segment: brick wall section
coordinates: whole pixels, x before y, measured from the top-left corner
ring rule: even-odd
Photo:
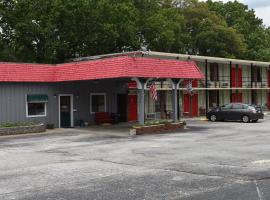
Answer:
[[[41,124],[37,125],[30,126],[18,127],[14,127],[0,128],[0,136],[9,135],[28,134],[26,133],[36,133],[45,132],[46,130],[46,128],[44,124]]]
[[[170,124],[166,124],[154,125],[149,126],[137,127],[135,128],[136,132],[136,135],[148,134],[161,133],[171,132],[175,132],[179,130],[184,128],[184,127],[183,123],[174,123]]]

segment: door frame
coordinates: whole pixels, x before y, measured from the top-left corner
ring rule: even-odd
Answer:
[[[60,98],[63,97],[67,96],[70,97],[70,116],[71,120],[70,125],[72,127],[74,127],[74,117],[73,106],[74,108],[73,103],[73,94],[59,94],[58,97],[58,117],[59,123],[58,125],[60,129],[61,127],[61,112],[60,105],[61,107],[60,102],[61,104]]]

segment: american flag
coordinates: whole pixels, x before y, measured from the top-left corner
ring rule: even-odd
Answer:
[[[149,90],[150,88],[150,92],[151,98],[155,101],[157,101],[157,92],[155,82],[153,82],[150,86]]]

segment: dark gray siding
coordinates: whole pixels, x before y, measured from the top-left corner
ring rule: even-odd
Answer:
[[[53,123],[57,128],[59,123],[58,104],[58,94],[74,94],[74,107],[77,111],[74,112],[74,125],[77,120],[82,120],[86,121],[93,122],[93,117],[90,113],[90,93],[106,93],[107,112],[117,112],[117,94],[122,93],[126,93],[125,83],[113,80],[105,80],[103,81],[89,81],[73,82],[49,84],[47,83],[0,83],[0,123],[24,121],[31,121],[47,123]],[[49,98],[47,105],[47,117],[26,118],[26,94],[47,94]]]

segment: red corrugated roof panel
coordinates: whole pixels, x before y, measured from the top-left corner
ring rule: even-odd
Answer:
[[[8,63],[0,63],[0,82],[59,82],[68,81],[89,80],[115,78],[130,78],[134,77],[149,78],[168,78],[191,79],[202,79],[204,76],[194,62],[189,61],[167,60],[155,58],[134,57],[126,56],[115,57],[95,60],[68,63],[55,65],[41,64],[30,64]]]

